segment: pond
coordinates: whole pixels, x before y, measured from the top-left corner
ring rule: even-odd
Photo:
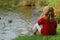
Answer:
[[[32,35],[32,28],[37,21],[37,20],[41,13],[37,12],[37,9],[34,7],[26,6],[22,6],[24,7],[19,7],[11,11],[12,10],[8,11],[10,10],[4,10],[0,9],[0,40],[13,40],[11,39],[18,36],[18,35],[22,36],[23,35]]]

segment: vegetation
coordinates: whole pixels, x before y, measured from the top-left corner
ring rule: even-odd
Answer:
[[[43,10],[43,6],[44,6],[48,5],[53,7],[55,12],[56,18],[59,24],[60,22],[60,1],[58,0],[38,0],[36,4],[36,6],[38,10],[38,12],[39,12]]]
[[[60,23],[60,0],[37,0],[35,4],[38,11],[42,11],[43,10],[43,6],[49,5],[50,6],[54,7],[56,15],[56,20],[57,18],[58,23]],[[52,35],[47,36],[43,36],[38,33],[36,34],[38,35],[27,36],[29,35],[23,36],[19,36],[13,39],[14,40],[60,40],[60,24],[58,24],[57,33],[57,35],[51,36]],[[8,8],[12,8],[16,6],[19,2],[19,1],[23,1],[21,0],[0,0],[0,8],[7,9]]]
[[[60,16],[56,16],[56,19],[59,25],[60,22]]]
[[[5,7],[6,6],[11,7],[15,5],[18,5],[16,4],[20,1],[18,0],[0,0],[0,7]]]
[[[36,0],[38,1],[35,0],[35,5],[36,7],[38,12],[42,11],[44,6],[48,5],[54,7],[56,15],[56,19],[57,19],[59,23],[60,21],[58,20],[60,20],[59,16],[60,18],[60,1],[58,0]],[[21,0],[0,0],[0,8],[7,9],[11,9],[11,10],[16,7],[17,3],[18,5],[20,1],[23,1]],[[34,0],[32,0],[32,1],[33,1]],[[30,2],[31,2],[31,1],[30,0]]]
[[[60,24],[58,24],[57,33],[56,35],[55,35],[43,36],[38,33],[36,34],[38,35],[26,36],[19,36],[13,39],[14,40],[60,40]]]

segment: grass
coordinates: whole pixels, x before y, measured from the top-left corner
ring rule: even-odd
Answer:
[[[38,35],[27,36],[29,35],[23,36],[19,36],[13,39],[14,40],[60,40],[60,24],[58,24],[57,33],[58,34],[53,36],[51,35],[47,36],[43,36],[38,33],[36,34]]]

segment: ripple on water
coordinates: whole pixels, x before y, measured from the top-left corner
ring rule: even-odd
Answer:
[[[10,40],[18,35],[25,35],[29,33],[29,30],[28,32],[27,27],[28,23],[24,20],[21,19],[19,14],[11,12],[9,12],[5,13],[9,15],[0,15],[1,18],[0,23],[0,38],[6,40]],[[10,20],[12,20],[12,23],[7,22]]]
[[[2,18],[0,19],[0,40],[4,39],[4,40],[10,40],[15,37],[19,35],[26,35],[27,34],[28,35],[32,34],[32,31],[31,32],[33,25],[36,21],[37,20],[37,16],[39,16],[39,14],[38,15],[37,14],[34,14],[36,10],[33,11],[34,13],[31,14],[31,10],[29,9],[30,11],[28,11],[28,12],[26,11],[26,8],[23,14],[22,13],[12,12],[11,11],[5,11],[3,12],[3,11],[1,12],[0,17]],[[12,20],[12,23],[9,23],[9,20]],[[27,14],[25,14],[27,12]],[[23,10],[22,10],[23,13]],[[19,11],[20,11],[20,10]],[[25,11],[26,11],[26,12]],[[30,12],[30,13],[29,12]],[[29,14],[28,13],[29,13]],[[23,15],[24,14],[24,15]]]

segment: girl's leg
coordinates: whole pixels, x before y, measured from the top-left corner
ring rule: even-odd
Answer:
[[[41,33],[40,30],[41,32],[42,25],[43,24],[39,25],[36,23],[33,28],[34,33],[35,35],[38,29],[39,33]]]
[[[33,28],[33,34],[35,35],[38,30],[36,26],[36,23]]]
[[[39,26],[36,22],[36,26],[37,28],[39,33],[41,33],[42,24],[40,25]]]

